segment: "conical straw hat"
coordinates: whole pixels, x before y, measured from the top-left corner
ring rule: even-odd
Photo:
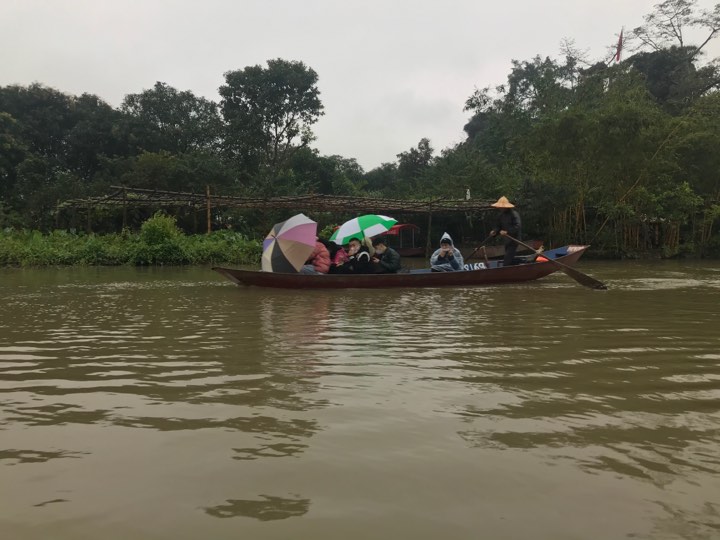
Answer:
[[[503,196],[498,199],[498,201],[490,205],[493,207],[498,208],[514,208],[515,206],[504,196]]]

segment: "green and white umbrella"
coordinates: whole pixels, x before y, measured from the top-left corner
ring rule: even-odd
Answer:
[[[347,244],[352,238],[356,238],[360,240],[364,238],[369,238],[388,231],[393,226],[398,222],[389,216],[369,214],[354,218],[342,224],[333,234],[329,239],[339,245]]]

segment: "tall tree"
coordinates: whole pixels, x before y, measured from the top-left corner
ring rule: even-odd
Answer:
[[[35,83],[27,87],[14,85],[0,88],[0,111],[8,113],[17,120],[20,127],[22,138],[30,151],[45,158],[63,161],[67,147],[66,140],[67,133],[76,123],[72,97],[59,91],[41,84]]]
[[[686,42],[686,32],[688,28],[700,28],[706,31],[705,40],[699,45],[691,45],[689,51],[689,56],[693,58],[699,54],[711,39],[715,38],[720,30],[720,4],[716,4],[712,11],[705,10],[697,14],[697,0],[666,0],[654,6],[654,11],[644,17],[645,24],[635,28],[630,34],[630,39],[638,40],[643,48],[657,51],[674,45],[681,48],[688,46]]]
[[[65,160],[67,167],[75,172],[81,177],[89,181],[102,168],[103,159],[127,155],[128,149],[124,139],[118,132],[117,127],[122,121],[122,113],[112,107],[97,96],[85,93],[78,97],[73,97],[73,106],[75,118],[75,123],[66,134],[67,146]]]
[[[209,150],[217,147],[221,134],[222,127],[217,104],[204,98],[196,96],[190,91],[180,91],[162,82],[156,82],[155,86],[138,94],[127,94],[120,108],[134,120],[131,126],[139,140],[135,141],[140,149],[153,152],[162,151],[181,153],[199,150]]]
[[[78,97],[69,95],[39,84],[33,84],[27,87],[11,86],[0,88],[0,110],[11,114],[17,122],[21,139],[30,152],[50,161],[52,165],[67,169],[87,180],[98,170],[100,156],[113,156],[124,153],[116,128],[122,115],[98,97],[90,94],[83,94]]]
[[[708,65],[697,69],[692,53],[695,48],[691,46],[681,47],[672,46],[668,48],[655,51],[638,53],[629,58],[627,62],[645,76],[646,85],[650,93],[670,112],[676,114],[688,107],[697,99],[708,92],[720,87],[720,72],[716,66]]]
[[[4,112],[0,112],[0,202],[4,201],[8,204],[11,197],[17,174],[16,168],[18,164],[22,162],[26,153],[26,149],[20,140],[20,129],[15,119],[9,114]]]
[[[263,166],[278,171],[298,148],[307,146],[314,138],[311,127],[324,112],[319,96],[317,73],[302,62],[275,59],[267,61],[267,68],[257,65],[225,73],[226,84],[220,87],[221,109],[227,128],[226,143],[234,156],[249,170],[256,170]]]
[[[503,104],[516,114],[522,112],[534,118],[547,114],[552,114],[562,109],[569,104],[572,94],[570,86],[574,78],[574,63],[569,66],[564,66],[549,58],[542,59],[537,55],[531,62],[524,62],[512,61],[513,69],[508,77],[507,92]]]
[[[397,163],[384,163],[379,166],[365,173],[364,178],[365,187],[369,191],[371,195],[390,195],[395,196],[394,187],[397,182]]]
[[[433,155],[434,149],[431,147],[429,139],[423,137],[419,142],[416,148],[412,148],[397,155],[398,161],[398,181],[396,188],[403,196],[410,197],[418,195],[418,187],[422,185],[422,178],[430,169],[433,162]]]

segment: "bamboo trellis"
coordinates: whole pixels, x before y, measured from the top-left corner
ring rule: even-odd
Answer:
[[[67,209],[87,209],[101,207],[123,208],[123,223],[128,207],[147,207],[154,208],[177,207],[191,207],[197,210],[206,209],[209,233],[211,222],[211,213],[213,208],[259,209],[263,210],[290,209],[296,211],[315,211],[341,213],[347,213],[414,214],[425,214],[453,212],[477,212],[491,209],[491,201],[438,198],[426,200],[416,200],[338,196],[315,194],[266,198],[262,197],[247,197],[213,194],[207,186],[204,193],[180,192],[135,188],[120,186],[110,186],[114,191],[104,196],[65,200],[57,205],[58,212]]]

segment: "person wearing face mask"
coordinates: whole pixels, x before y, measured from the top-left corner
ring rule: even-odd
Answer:
[[[440,243],[440,248],[433,253],[430,259],[431,270],[434,272],[449,272],[462,270],[464,261],[462,255],[458,249],[454,247],[453,241],[449,234],[445,232],[441,238]]]
[[[372,273],[372,269],[371,256],[366,246],[362,244],[358,238],[352,238],[348,244],[348,260],[335,268],[335,273],[350,274],[363,274]]]

